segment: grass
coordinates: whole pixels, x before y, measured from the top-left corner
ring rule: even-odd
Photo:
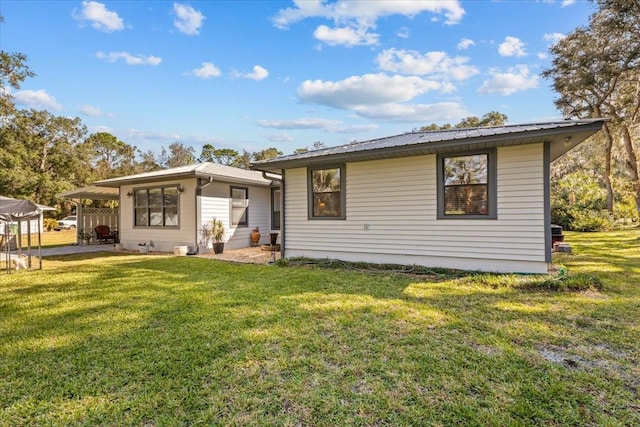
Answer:
[[[306,266],[241,265],[202,258],[105,254],[46,258],[43,270],[0,276],[0,425],[115,425],[122,426],[215,425],[638,425],[640,421],[640,333],[640,276],[639,229],[622,232],[591,234],[566,233],[574,254],[558,254],[555,261],[567,270],[565,277],[498,275],[403,275]],[[544,286],[561,280],[573,286]]]
[[[54,247],[65,246],[76,243],[77,235],[77,229],[71,229],[69,230],[49,231],[45,231],[40,234],[42,239],[41,243],[42,247]],[[31,244],[32,248],[37,248],[37,243],[38,236],[35,234],[31,236],[32,239]],[[22,247],[26,248],[28,244],[28,235],[22,235]]]

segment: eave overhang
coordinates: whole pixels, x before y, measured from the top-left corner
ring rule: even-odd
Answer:
[[[489,128],[476,128],[443,132],[420,132],[347,145],[272,159],[254,163],[252,169],[277,173],[286,169],[385,159],[442,153],[452,153],[473,151],[491,148],[546,142],[550,142],[550,160],[553,161],[601,129],[607,119],[586,120],[557,122],[535,125],[517,125]],[[403,138],[408,141],[396,145],[384,146],[384,142],[393,138]],[[432,139],[442,136],[440,140]]]

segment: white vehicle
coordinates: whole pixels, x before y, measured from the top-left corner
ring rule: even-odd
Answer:
[[[69,216],[62,219],[63,220],[58,220],[58,225],[55,229],[55,230],[68,229],[76,229],[77,227],[77,217],[75,216]]]

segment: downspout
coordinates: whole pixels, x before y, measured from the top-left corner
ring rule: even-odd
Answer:
[[[285,205],[284,201],[285,193],[285,171],[283,168],[281,171],[280,178],[272,176],[268,176],[268,173],[266,171],[262,171],[262,176],[266,179],[275,181],[280,183],[280,209],[281,213],[280,218],[280,230],[281,250],[280,252],[281,258],[285,258]]]
[[[209,176],[207,181],[204,184],[200,183],[197,186],[195,190],[195,222],[196,226],[195,233],[195,245],[196,247],[195,254],[199,253],[198,234],[199,226],[200,222],[199,219],[201,213],[200,208],[200,198],[202,194],[202,189],[213,183],[213,177]],[[200,178],[198,178],[198,182],[202,182]]]
[[[543,189],[544,221],[544,230],[545,252],[545,261],[548,265],[552,263],[552,246],[551,227],[550,178],[550,166],[551,162],[550,157],[550,142],[546,141],[543,144]]]

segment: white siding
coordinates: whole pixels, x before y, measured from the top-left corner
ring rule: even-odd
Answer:
[[[387,263],[416,264],[434,267],[473,269],[495,271],[547,272],[545,260],[543,144],[499,148],[497,152],[497,220],[437,219],[436,155],[351,163],[346,165],[346,220],[307,220],[307,174],[304,168],[287,170],[285,199],[286,257],[305,256],[316,258],[337,258],[346,260]]]
[[[268,235],[270,224],[270,189],[265,187],[226,183],[215,181],[203,189],[200,202],[201,206],[201,223],[208,222],[215,218],[222,220],[225,228],[225,249],[238,249],[250,246],[250,238],[251,232],[255,227],[259,227],[261,234],[261,244],[268,244]],[[249,202],[248,207],[248,226],[231,226],[231,205],[230,186],[244,187],[248,189]]]
[[[162,252],[173,252],[174,246],[196,246],[196,200],[195,196],[196,186],[196,178],[178,181],[161,181],[136,185],[125,185],[121,186],[120,213],[120,225],[119,232],[121,242],[125,249],[136,250],[139,243],[145,242],[149,245],[152,240],[154,245],[152,250]],[[181,184],[184,188],[184,192],[179,195],[179,225],[178,229],[166,228],[146,228],[133,226],[134,212],[133,207],[134,197],[128,197],[127,193],[131,192],[136,188],[146,188],[171,185]]]

